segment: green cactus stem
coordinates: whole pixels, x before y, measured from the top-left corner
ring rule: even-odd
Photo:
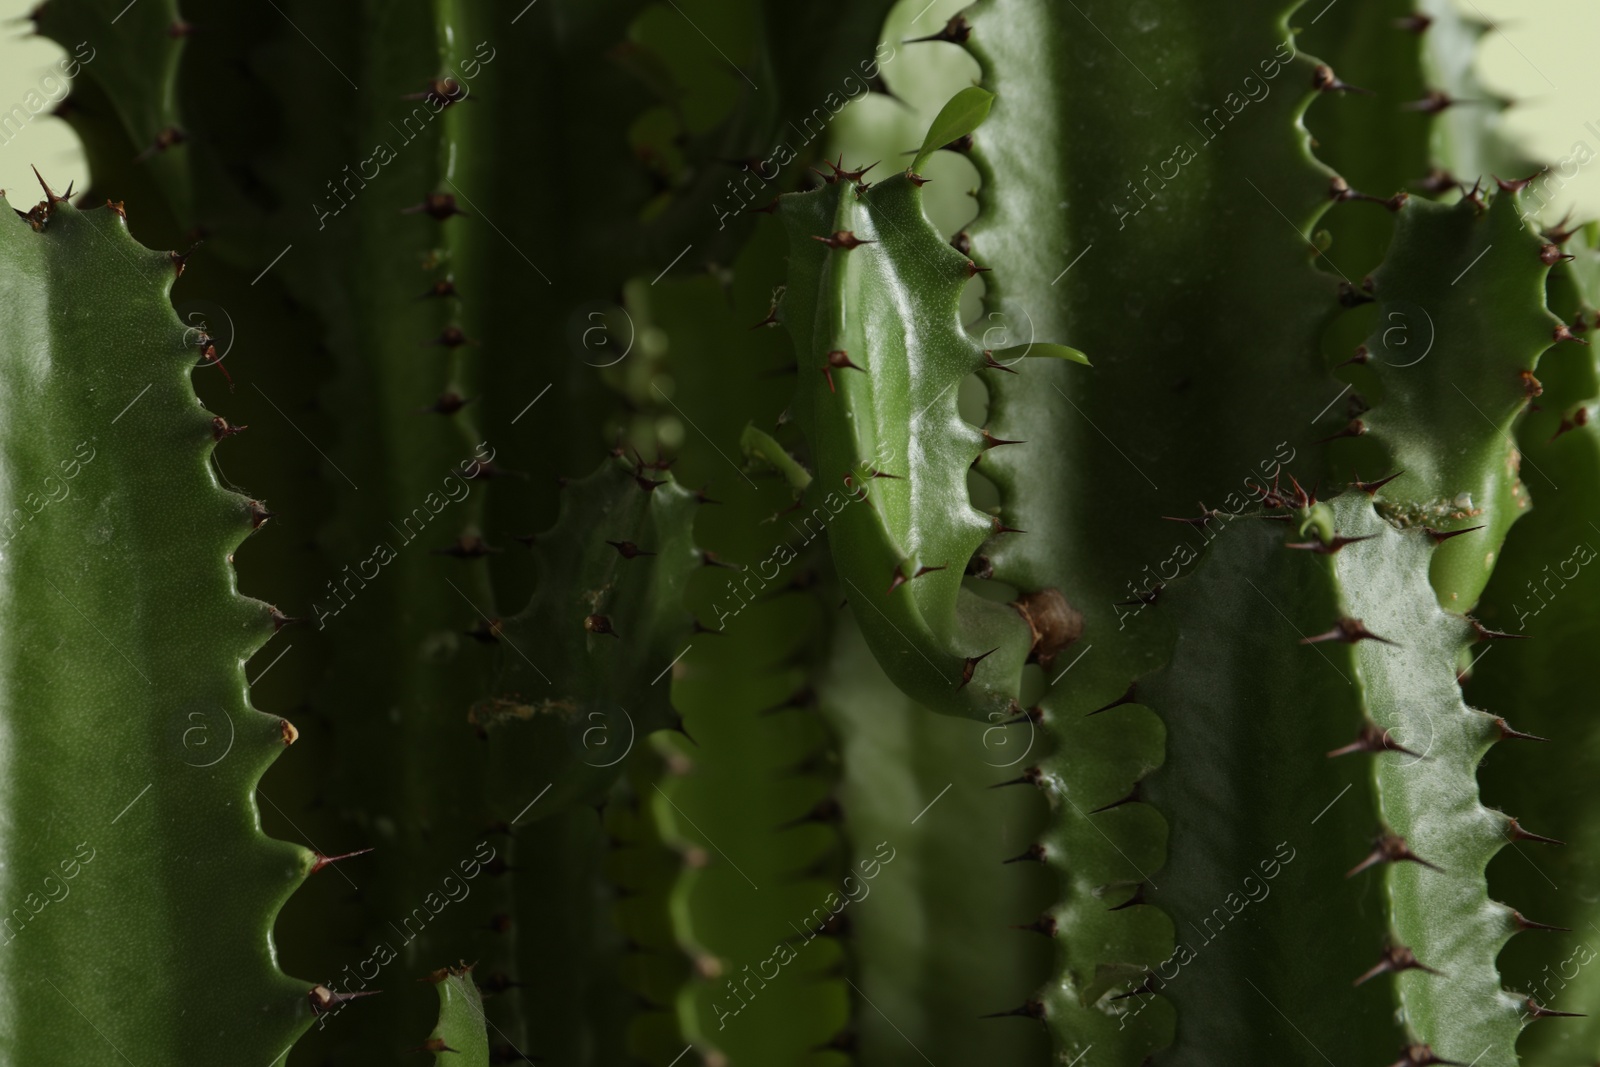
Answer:
[[[434,1052],[434,1064],[455,1067],[488,1067],[491,1061],[489,1044],[481,995],[472,976],[472,968],[464,965],[434,971],[428,978],[439,998],[439,1019],[433,1030],[417,1051]]]
[[[12,327],[4,332],[5,542],[0,552],[6,610],[4,711],[10,804],[5,864],[7,981],[4,1059],[41,1065],[114,1061],[120,1050],[145,1062],[272,1060],[313,1022],[311,984],[279,971],[270,929],[283,900],[326,858],[261,834],[254,790],[261,773],[297,735],[293,725],[250,707],[242,665],[285,621],[274,607],[235,593],[230,554],[269,515],[263,504],[220,488],[209,464],[220,418],[200,407],[188,382],[198,356],[167,297],[176,273],[172,257],[134,242],[117,207],[81,212],[47,189],[45,199],[0,229],[1,281]]]

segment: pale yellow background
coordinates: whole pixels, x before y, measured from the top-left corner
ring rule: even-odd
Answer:
[[[1534,158],[1554,160],[1569,154],[1577,139],[1597,140],[1583,128],[1587,120],[1600,127],[1600,64],[1591,56],[1600,41],[1600,3],[1595,0],[1461,0],[1464,11],[1495,22],[1497,30],[1489,35],[1480,62],[1482,74],[1495,87],[1519,101],[1510,121],[1514,134]],[[62,121],[41,115],[9,143],[0,146],[0,187],[31,199],[35,186],[28,164],[36,164],[58,191],[75,179],[81,188],[88,176],[73,136]],[[0,0],[0,93],[0,112],[21,101],[62,53],[53,44],[34,38],[26,14],[33,4]],[[1553,209],[1557,215],[1571,205],[1580,219],[1600,218],[1600,168],[1584,168],[1563,190]],[[896,11],[897,22],[908,23],[920,11],[929,8],[916,22],[915,32],[932,32],[949,13],[963,6],[962,0],[905,0]]]

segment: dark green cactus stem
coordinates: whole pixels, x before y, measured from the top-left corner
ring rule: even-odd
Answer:
[[[176,272],[170,255],[139,246],[114,208],[80,212],[49,192],[44,201],[0,229],[0,283],[13,327],[3,335],[5,457],[4,642],[8,793],[18,808],[7,817],[5,935],[10,981],[3,1044],[7,1061],[45,1065],[116,1061],[120,1050],[146,1063],[273,1059],[312,1022],[311,985],[278,970],[270,931],[277,909],[322,858],[262,835],[253,791],[258,777],[296,735],[292,725],[249,706],[242,664],[284,621],[275,608],[235,593],[229,554],[267,517],[260,504],[220,488],[209,466],[217,417],[199,407],[188,379],[198,356],[167,297]]]
[[[638,747],[628,762],[626,776],[618,782],[604,810],[605,829],[612,846],[604,865],[615,890],[614,917],[616,929],[627,942],[627,951],[619,963],[622,982],[643,1002],[628,1025],[625,1037],[629,1053],[649,1064],[668,1064],[690,1044],[680,1029],[676,1000],[689,978],[689,960],[678,946],[668,900],[683,867],[682,857],[662,839],[654,813],[654,785],[665,773],[655,739]]]
[[[463,965],[434,972],[427,979],[434,987],[439,999],[439,1020],[418,1051],[434,1052],[434,1063],[440,1067],[487,1067],[490,1063],[490,1050],[481,995],[472,976],[472,968]]]
[[[819,709],[839,735],[844,776],[838,793],[852,862],[851,951],[857,1061],[877,1067],[926,1067],[925,1054],[937,1063],[1046,1063],[1049,1036],[1039,1027],[1003,1025],[980,1017],[973,1005],[988,1005],[995,990],[1019,979],[1043,982],[1051,957],[1053,886],[1036,864],[972,863],[973,843],[991,840],[1006,856],[1021,853],[1036,840],[1046,815],[1025,774],[1043,734],[934,715],[906,698],[885,675],[852,622],[840,622],[833,654],[818,686]],[[868,881],[862,867],[886,843],[895,857]],[[996,776],[1011,776],[997,789]]]
[[[507,975],[517,986],[505,996],[521,1003],[535,1043],[521,1052],[570,1062],[610,1062],[623,1051],[629,1005],[611,973],[622,952],[607,906],[595,887],[602,875],[606,843],[592,805],[600,802],[624,769],[623,759],[651,733],[680,724],[671,702],[671,668],[686,650],[693,620],[684,599],[691,575],[703,565],[692,535],[697,496],[679,486],[669,472],[616,456],[608,459],[588,478],[563,486],[560,521],[531,540],[538,573],[536,595],[521,615],[487,625],[482,638],[492,646],[499,673],[491,695],[474,706],[469,717],[489,744],[491,778],[484,784],[499,817],[513,832],[509,863],[515,874],[514,904],[507,918],[515,935],[515,960]],[[560,969],[547,966],[551,958],[568,961]]]
[[[704,564],[692,536],[698,498],[659,466],[615,455],[591,475],[562,488],[562,512],[555,526],[531,538],[538,576],[537,592],[523,612],[484,630],[499,666],[494,695],[472,708],[471,719],[489,738],[501,768],[509,819],[548,782],[556,810],[576,801],[596,803],[621,772],[620,760],[634,738],[678,725],[667,673],[688,642],[694,621],[685,599],[691,575]]]

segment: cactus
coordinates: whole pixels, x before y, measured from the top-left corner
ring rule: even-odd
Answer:
[[[10,307],[3,345],[9,676],[0,721],[19,744],[11,810],[8,1063],[379,1063],[417,1051],[457,1064],[1232,1063],[1571,1064],[1600,1056],[1585,1009],[1594,887],[1588,737],[1568,678],[1589,637],[1597,373],[1586,335],[1600,327],[1594,228],[1534,225],[1546,192],[1500,129],[1505,105],[1472,72],[1483,28],[1440,2],[1208,8],[980,0],[971,8],[545,0],[520,10],[469,0],[340,6],[281,0],[277,20],[208,0],[48,0],[32,20],[63,47],[93,49],[65,108],[95,169],[91,211],[49,191],[0,238]],[[880,133],[828,128],[849,99],[905,110]],[[923,195],[975,177],[975,219]],[[933,95],[919,65],[976,71]],[[187,317],[194,305],[228,312],[230,338]],[[109,828],[80,854],[71,824]],[[240,545],[270,515],[280,536]]]
[[[149,1062],[224,1061],[239,1042],[280,1055],[324,1006],[311,984],[278,969],[270,927],[286,897],[329,858],[262,834],[254,790],[263,771],[298,734],[289,721],[254,710],[247,701],[243,664],[286,620],[276,607],[235,593],[230,554],[269,515],[261,503],[220,488],[209,459],[229,423],[200,406],[188,381],[199,352],[167,299],[177,272],[171,254],[146,249],[130,237],[119,204],[80,212],[46,186],[44,199],[0,229],[3,283],[13,325],[4,334],[7,518],[3,560],[7,606],[5,720],[18,759],[7,773],[18,803],[39,803],[45,818],[8,814],[6,947],[12,994],[3,1056],[8,1062],[95,1062],[117,1057],[118,1048]]]

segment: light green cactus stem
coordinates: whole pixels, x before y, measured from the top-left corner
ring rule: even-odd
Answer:
[[[1532,919],[1559,928],[1509,944],[1499,963],[1508,983],[1551,1008],[1591,1016],[1528,1028],[1520,1046],[1524,1064],[1539,1067],[1585,1061],[1600,1051],[1591,1011],[1597,974],[1594,900],[1599,889],[1590,791],[1585,788],[1596,742],[1570,667],[1592,647],[1596,548],[1600,549],[1595,487],[1600,467],[1593,407],[1600,392],[1593,347],[1562,346],[1541,360],[1539,407],[1518,429],[1518,445],[1534,483],[1534,507],[1512,530],[1478,612],[1485,625],[1529,640],[1498,642],[1475,658],[1466,692],[1473,705],[1505,711],[1522,730],[1550,741],[1498,753],[1482,770],[1485,799],[1517,815],[1529,830],[1567,843],[1558,847],[1532,840],[1515,842],[1490,869],[1490,887]],[[1551,235],[1576,260],[1552,273],[1551,303],[1582,337],[1592,331],[1597,301],[1595,235],[1591,226],[1574,235],[1565,231]]]
[[[1457,611],[1469,611],[1487,581],[1506,531],[1528,505],[1519,475],[1520,460],[1508,431],[1540,387],[1532,374],[1542,351],[1568,333],[1544,305],[1544,286],[1549,267],[1543,241],[1522,219],[1517,196],[1500,194],[1485,209],[1481,201],[1463,200],[1449,207],[1414,199],[1400,208],[1390,250],[1373,278],[1378,314],[1374,328],[1348,373],[1373,406],[1339,428],[1326,418],[1320,425],[1332,432],[1368,434],[1384,448],[1398,477],[1386,494],[1396,521],[1445,533],[1481,530],[1445,543],[1431,565],[1442,604]]]
[[[1480,43],[1493,27],[1478,9],[1460,6],[1447,0],[1418,0],[1416,13],[1429,21],[1423,37],[1422,68],[1428,91],[1416,103],[1420,111],[1434,116],[1428,145],[1438,180],[1458,182],[1464,190],[1479,182],[1486,186],[1496,178],[1521,177],[1536,167],[1516,147],[1505,126],[1505,114],[1512,103],[1477,77]]]
[[[199,406],[188,380],[197,356],[167,297],[176,272],[170,255],[140,247],[113,208],[80,212],[53,195],[0,229],[1,279],[11,328],[4,333],[5,541],[0,553],[6,604],[4,727],[8,742],[5,892],[5,1059],[34,1065],[109,1062],[122,1050],[147,1063],[277,1057],[312,1020],[310,985],[278,970],[270,929],[278,908],[320,861],[312,852],[262,835],[254,795],[255,781],[296,734],[288,722],[250,708],[241,664],[275,632],[283,617],[267,604],[236,595],[228,556],[266,516],[260,504],[220,488],[209,464],[217,417]]]
[[[653,978],[651,1000],[670,990],[677,1014],[672,1028],[649,1015],[648,1061],[664,1067],[680,1057],[710,1064],[837,1063],[849,1058],[849,988],[837,970],[848,941],[838,929],[811,940],[799,934],[845,873],[829,797],[837,758],[829,731],[806,711],[834,595],[816,572],[822,529],[802,491],[814,485],[810,475],[784,448],[793,426],[770,427],[784,409],[793,378],[780,372],[792,357],[781,331],[751,332],[751,325],[769,318],[774,285],[783,275],[783,233],[769,224],[744,251],[727,278],[668,280],[630,292],[630,313],[643,329],[662,332],[668,343],[629,371],[628,386],[642,410],[634,428],[645,445],[678,438],[676,471],[691,484],[708,484],[719,506],[698,509],[695,532],[710,561],[690,590],[701,626],[673,671],[673,701],[683,714],[687,740],[668,734],[655,742],[667,755],[654,780],[639,782],[641,815],[672,849],[668,898],[648,893],[627,902],[635,924],[640,913],[668,921],[671,951],[646,955]],[[680,993],[675,987],[687,971],[693,978]],[[778,965],[785,949],[796,957]]]
[[[850,1017],[850,992],[841,975],[851,919],[844,901],[860,881],[846,882],[838,836],[831,733],[813,710],[804,667],[823,606],[811,596],[793,594],[750,605],[703,654],[698,646],[677,688],[692,739],[664,735],[667,773],[648,799],[661,835],[682,852],[684,869],[671,894],[671,913],[679,941],[690,955],[697,978],[679,993],[678,1010],[683,1033],[707,1064],[842,1064],[849,1061],[846,1027]]]
[[[481,994],[473,979],[471,967],[462,965],[434,972],[428,978],[439,998],[439,1019],[433,1030],[417,1051],[434,1052],[434,1063],[440,1067],[488,1067],[491,1061],[489,1043]]]

